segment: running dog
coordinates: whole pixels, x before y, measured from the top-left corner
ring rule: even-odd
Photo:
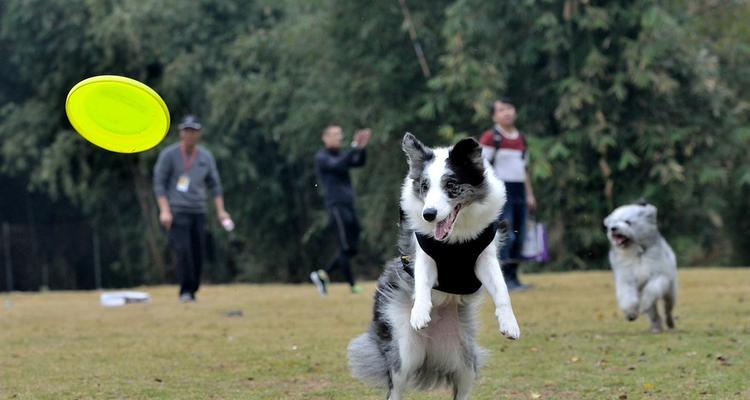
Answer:
[[[603,220],[611,246],[609,260],[614,274],[617,300],[620,308],[629,321],[637,319],[638,315],[646,313],[650,317],[652,333],[662,332],[662,320],[658,310],[658,300],[663,300],[667,328],[671,329],[675,327],[672,312],[676,301],[677,279],[676,258],[670,246],[657,229],[657,210],[655,206],[642,202],[637,204],[621,206]]]
[[[510,339],[519,339],[520,332],[497,257],[498,237],[496,221],[506,200],[504,184],[498,180],[482,160],[480,144],[473,139],[461,140],[451,148],[428,148],[408,132],[403,138],[402,147],[408,158],[409,172],[402,186],[400,206],[401,216],[399,246],[402,257],[389,262],[379,280],[374,302],[374,316],[369,331],[353,340],[348,349],[350,365],[354,376],[387,389],[389,400],[400,400],[407,389],[427,390],[446,385],[453,388],[454,399],[463,400],[468,398],[485,353],[475,341],[476,319],[482,286],[486,289],[494,303],[500,334]]]

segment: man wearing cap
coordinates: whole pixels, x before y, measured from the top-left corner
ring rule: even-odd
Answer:
[[[515,127],[516,117],[516,107],[508,97],[495,100],[490,107],[490,113],[495,126],[484,132],[480,139],[482,147],[482,155],[492,166],[496,176],[505,183],[507,200],[500,218],[503,226],[507,229],[505,241],[499,255],[505,280],[509,291],[524,291],[532,286],[520,283],[518,272],[526,226],[527,211],[533,212],[536,208],[536,201],[527,167],[528,162],[527,144],[524,135]]]
[[[177,256],[177,273],[180,284],[179,298],[181,302],[195,301],[201,278],[203,255],[205,244],[205,220],[207,194],[209,191],[214,201],[218,219],[225,227],[231,224],[230,215],[225,211],[221,184],[214,157],[207,149],[198,146],[202,133],[202,126],[195,116],[186,116],[179,125],[180,141],[169,146],[160,153],[154,169],[154,190],[160,210],[159,221],[169,232],[169,241]]]

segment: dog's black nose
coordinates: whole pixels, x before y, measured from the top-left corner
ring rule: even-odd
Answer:
[[[616,233],[618,230],[619,229],[615,226],[610,228],[611,232]]]
[[[430,222],[434,221],[437,215],[437,210],[434,208],[428,208],[424,210],[423,211],[423,217],[426,221]]]

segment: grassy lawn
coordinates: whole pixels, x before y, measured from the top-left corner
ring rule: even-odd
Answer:
[[[370,318],[374,283],[368,282],[363,295],[351,295],[344,285],[335,285],[329,298],[320,298],[311,285],[248,285],[204,286],[197,304],[178,304],[175,286],[140,288],[152,294],[152,303],[107,309],[99,306],[97,292],[56,292],[0,296],[0,398],[39,399],[99,398],[250,399],[383,399],[385,394],[350,378],[345,352],[349,340],[367,329]],[[526,281],[536,286],[532,291],[511,295],[523,338],[513,343],[497,335],[489,298],[484,303],[479,341],[492,353],[475,388],[473,399],[750,399],[750,269],[739,269],[681,269],[677,309],[677,331],[658,335],[649,334],[645,316],[629,324],[616,309],[611,274],[604,272],[526,275]],[[410,394],[409,399],[449,399],[448,390]],[[232,310],[242,310],[242,317],[226,316]]]

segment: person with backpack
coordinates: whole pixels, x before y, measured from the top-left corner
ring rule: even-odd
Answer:
[[[528,170],[528,160],[527,143],[525,137],[515,126],[517,114],[514,102],[508,98],[502,98],[493,102],[490,111],[494,126],[482,134],[480,141],[483,156],[492,166],[497,178],[504,182],[506,186],[507,201],[500,217],[500,226],[505,228],[507,233],[499,255],[505,280],[509,290],[514,291],[521,291],[529,289],[530,285],[521,284],[518,275],[518,271],[526,227],[527,212],[534,212],[537,206]]]

